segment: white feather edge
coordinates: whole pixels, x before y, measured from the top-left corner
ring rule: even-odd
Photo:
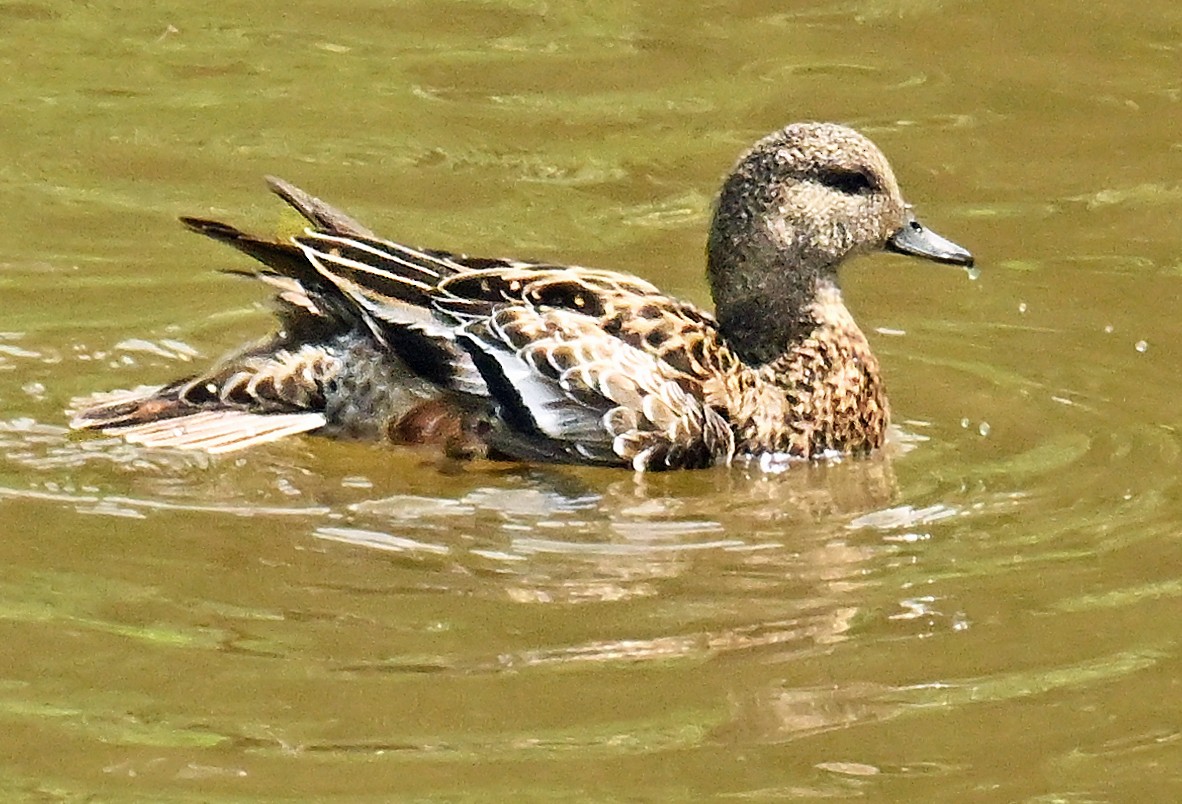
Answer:
[[[323,427],[327,423],[324,414],[315,412],[264,414],[222,410],[203,412],[126,427],[104,428],[103,433],[121,436],[129,442],[155,448],[160,447],[203,451],[214,455],[244,449]]]
[[[372,267],[318,251],[303,243],[295,241],[315,268],[323,275],[335,284],[364,310],[375,318],[386,322],[410,327],[430,337],[454,343],[456,338],[456,328],[438,319],[436,311],[385,297],[378,297],[363,288],[328,269],[323,262],[333,262],[357,269],[367,269],[374,272]],[[456,361],[453,365],[456,370],[455,387],[461,392],[479,396],[488,396],[488,391],[478,371],[466,353],[457,352]],[[423,283],[407,280],[402,277],[390,276],[397,281],[404,281],[411,285],[425,287]],[[371,325],[375,335],[381,343],[385,343],[385,336]]]
[[[304,239],[351,247],[371,254],[378,259],[393,262],[414,273],[418,273],[429,278],[432,287],[443,277],[468,270],[465,266],[448,259],[433,255],[407,245],[387,240],[375,240],[381,247],[345,236],[333,235],[310,228],[305,228]],[[362,268],[368,272],[387,274],[379,266],[369,265]],[[428,267],[432,265],[442,268],[444,272]]]
[[[547,436],[564,441],[608,441],[610,437],[603,424],[601,410],[594,409],[574,400],[564,392],[556,382],[537,373],[530,364],[515,352],[484,340],[461,328],[458,335],[496,361],[507,382],[513,386],[537,427]]]
[[[335,264],[360,272],[372,273],[423,290],[429,290],[432,286],[422,282],[389,274],[362,263],[319,251],[304,243],[296,241],[296,245],[302,250],[309,261],[319,272],[368,312],[386,321],[403,324],[416,324],[430,330],[434,336],[450,338],[451,328],[436,319],[433,310],[377,294],[330,269],[327,264]]]

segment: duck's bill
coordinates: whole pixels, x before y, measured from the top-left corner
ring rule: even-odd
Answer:
[[[887,240],[886,246],[887,250],[941,262],[969,267],[973,266],[974,258],[970,252],[923,226],[908,209],[903,226]]]

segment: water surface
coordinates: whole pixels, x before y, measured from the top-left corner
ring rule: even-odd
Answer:
[[[28,2],[0,4],[4,228],[0,232],[0,637],[0,788],[9,798],[135,800],[804,799],[1062,801],[1166,800],[1182,794],[1182,662],[1177,303],[1182,263],[1182,11],[1163,0],[1133,6],[904,0],[808,4],[596,4],[593,11],[519,1],[264,4],[244,0],[209,11]],[[646,477],[598,469],[443,464],[428,453],[301,439],[222,459],[151,451],[66,432],[62,410],[73,395],[166,380],[268,330],[263,289],[214,272],[243,262],[179,228],[177,214],[218,215],[262,232],[290,232],[296,224],[258,178],[280,174],[406,242],[628,269],[703,304],[702,249],[711,195],[740,149],[792,119],[832,119],[862,128],[890,155],[905,191],[928,224],[977,253],[982,276],[885,255],[859,261],[843,274],[847,299],[881,357],[900,434],[884,455],[763,476],[735,470]]]

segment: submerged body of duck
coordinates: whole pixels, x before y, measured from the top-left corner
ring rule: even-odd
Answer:
[[[223,360],[208,371],[158,388],[121,392],[84,400],[71,425],[117,434],[144,445],[228,452],[302,432],[439,445],[452,454],[627,466],[647,470],[703,467],[748,457],[867,452],[883,444],[889,414],[877,361],[840,297],[836,268],[850,255],[882,248],[963,266],[973,264],[970,253],[922,227],[904,202],[886,158],[867,138],[836,124],[800,123],[768,135],[742,157],[722,186],[707,245],[708,277],[717,312],[713,316],[630,275],[588,268],[481,258],[410,247],[382,239],[346,215],[283,181],[269,180],[272,189],[313,224],[289,243],[260,239],[218,222],[185,217],[189,228],[236,247],[266,266],[251,274],[277,289],[278,333]]]

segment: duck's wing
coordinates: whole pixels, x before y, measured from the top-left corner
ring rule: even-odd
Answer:
[[[629,275],[589,268],[532,265],[518,262],[445,278],[436,306],[464,322],[459,328],[459,342],[473,357],[510,427],[490,435],[490,443],[512,453],[540,443],[571,458],[628,464],[637,469],[697,468],[730,461],[735,438],[714,390],[721,376],[739,365],[720,339],[714,319],[696,307],[664,295],[648,282]]]
[[[434,305],[442,283],[449,277],[474,270],[463,256],[444,251],[419,249],[400,243],[375,238],[339,235],[311,229],[291,241],[320,279],[333,287],[330,295],[346,300],[381,347],[394,352],[415,374],[447,391],[478,397],[488,397],[487,387],[467,352],[456,344],[456,319]]]
[[[459,342],[472,356],[497,404],[499,426],[486,436],[491,446],[512,455],[528,458],[631,465],[638,470],[697,468],[729,462],[734,448],[733,434],[725,419],[705,401],[701,384],[664,362],[655,352],[640,348],[604,330],[602,322],[588,315],[559,308],[513,305],[501,307],[486,318],[474,318],[459,328]]]
[[[653,285],[630,275],[594,269],[424,251],[393,243],[310,231],[294,240],[314,266],[382,326],[412,327],[455,344],[467,354],[483,387],[480,393],[492,400],[499,420],[487,438],[493,448],[520,458],[631,465],[641,469],[692,467],[728,461],[733,450],[733,435],[723,416],[707,400],[706,386],[719,365],[721,345],[713,318],[695,308],[661,294]]]

